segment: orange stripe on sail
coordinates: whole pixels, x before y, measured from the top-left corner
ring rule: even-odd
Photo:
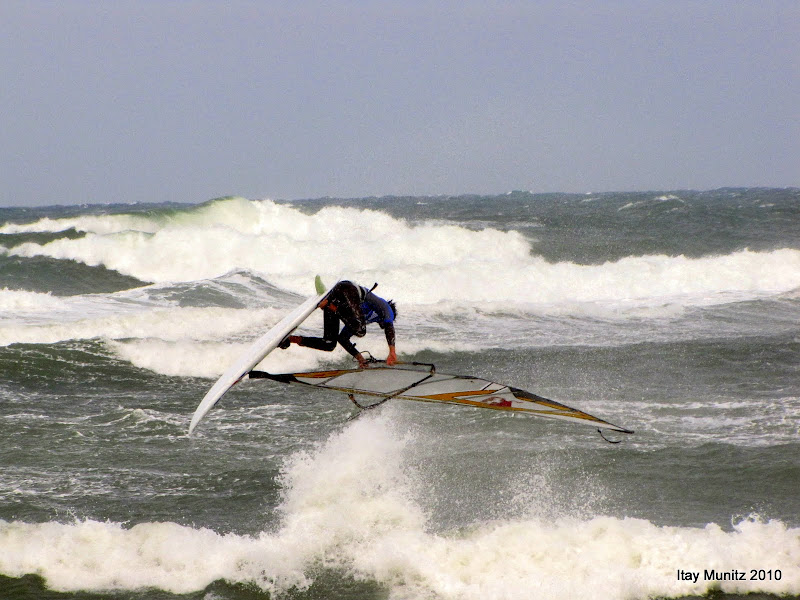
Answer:
[[[453,401],[461,399],[463,397],[486,396],[495,395],[496,391],[477,390],[475,391],[465,391],[425,395],[420,395],[417,397],[434,400],[445,401]]]
[[[291,374],[297,378],[329,378],[354,371],[346,370],[332,370],[330,371],[324,371],[301,373],[297,373]]]

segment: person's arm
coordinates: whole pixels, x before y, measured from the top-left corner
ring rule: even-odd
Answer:
[[[389,351],[386,362],[390,366],[396,364],[397,361],[395,343],[395,330],[393,324],[395,316],[394,311],[387,301],[371,292],[366,294],[365,299],[373,308],[379,317],[377,322],[384,331]]]
[[[386,360],[387,365],[394,365],[397,361],[395,345],[395,332],[393,324],[392,322],[383,324],[386,339],[389,349],[389,353]]]
[[[364,368],[367,366],[367,362],[362,355],[351,341],[350,339],[353,335],[348,326],[344,327],[339,335],[338,340],[339,344],[352,356],[358,361],[360,368]]]

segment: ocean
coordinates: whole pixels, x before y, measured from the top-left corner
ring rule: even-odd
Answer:
[[[722,189],[627,193],[478,195],[281,201],[222,198],[198,204],[98,205],[0,209],[0,598],[64,600],[125,599],[193,600],[330,599],[450,600],[716,598],[800,598],[800,189]],[[257,338],[313,292],[317,273],[328,283],[349,278],[396,302],[398,359],[434,363],[439,372],[479,376],[537,393],[635,431],[608,445],[591,427],[496,411],[395,400],[362,414],[341,394],[258,380],[240,382],[188,436],[191,415],[216,378]],[[273,352],[259,367],[272,373],[350,367],[354,363],[341,348],[329,354],[294,346]],[[357,346],[381,359],[388,349],[377,326]],[[299,330],[313,336],[323,329],[319,310]]]

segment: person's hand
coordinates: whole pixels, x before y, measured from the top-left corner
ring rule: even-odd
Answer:
[[[362,355],[361,353],[357,354],[355,358],[357,359],[359,364],[359,368],[364,369],[365,367],[366,369],[368,364],[366,360]]]
[[[393,346],[389,348],[389,355],[387,356],[386,363],[387,365],[392,366],[396,364],[397,362],[396,352],[394,347]]]

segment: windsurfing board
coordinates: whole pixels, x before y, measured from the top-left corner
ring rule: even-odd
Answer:
[[[318,275],[315,280],[317,295],[308,299],[287,315],[277,324],[256,341],[228,368],[207,393],[194,412],[189,428],[190,435],[202,419],[223,396],[230,389],[270,353],[316,309],[319,303],[328,294]]]

